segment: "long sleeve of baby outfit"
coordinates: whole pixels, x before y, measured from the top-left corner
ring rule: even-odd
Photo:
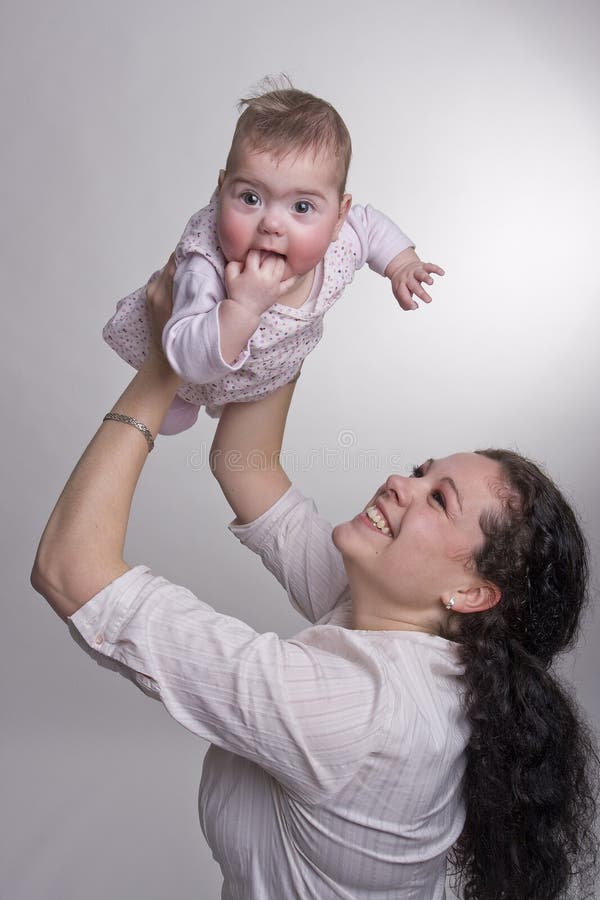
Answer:
[[[360,268],[365,264],[380,275],[384,275],[385,270],[394,257],[404,250],[415,246],[412,240],[390,219],[386,215],[369,205],[365,207],[357,205],[351,208],[344,227],[344,236],[352,241],[355,246],[356,260],[356,269]]]
[[[219,305],[224,298],[223,285],[210,262],[199,254],[191,254],[178,266],[174,280],[173,311],[163,331],[162,341],[165,354],[172,368],[180,377],[194,384],[208,384],[219,380],[241,368],[249,355],[248,345],[243,349],[233,363],[229,364],[223,359],[220,348]]]

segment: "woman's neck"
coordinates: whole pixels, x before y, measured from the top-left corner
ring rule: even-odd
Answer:
[[[351,620],[351,626],[352,630],[370,631],[408,631],[435,634],[439,632],[423,624],[419,624],[400,617],[395,617],[391,618],[373,613],[356,611],[352,605]]]
[[[442,610],[437,615],[437,609],[423,608],[415,604],[403,603],[399,598],[386,598],[373,591],[372,586],[353,584],[350,579],[351,626],[352,630],[377,631],[412,631],[439,635],[442,630]]]

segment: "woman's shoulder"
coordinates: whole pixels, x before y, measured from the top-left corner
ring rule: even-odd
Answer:
[[[332,615],[328,624],[320,623],[301,632],[294,639],[317,657],[336,659],[330,666],[341,673],[362,670],[365,679],[378,686],[377,695],[388,709],[388,733],[412,734],[416,742],[438,748],[458,738],[461,748],[469,735],[462,708],[463,668],[456,644],[436,635],[409,631],[375,631],[357,630],[334,623]],[[340,604],[339,619],[348,614],[344,601]],[[449,729],[456,733],[450,736]]]

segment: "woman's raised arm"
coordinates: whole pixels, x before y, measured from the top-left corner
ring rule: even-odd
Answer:
[[[149,451],[147,440],[136,427],[113,420],[103,422],[78,462],[54,508],[41,539],[31,575],[32,585],[63,618],[70,616],[94,595],[129,568],[122,557],[131,503],[137,482]],[[144,364],[111,410],[143,423],[152,436],[156,433],[180,383],[179,379],[170,368],[157,342]],[[174,262],[173,257],[149,291],[149,302],[155,333],[159,335],[170,310]]]
[[[289,487],[291,482],[280,464],[280,454],[287,416],[295,385],[295,379],[259,401],[228,404],[222,412],[211,450],[211,468],[240,524],[253,521],[272,506]]]

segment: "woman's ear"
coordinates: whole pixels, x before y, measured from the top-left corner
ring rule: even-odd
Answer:
[[[477,586],[444,593],[441,598],[442,602],[447,609],[455,612],[464,613],[483,612],[495,606],[501,600],[501,591],[497,586],[489,582],[486,582]]]

